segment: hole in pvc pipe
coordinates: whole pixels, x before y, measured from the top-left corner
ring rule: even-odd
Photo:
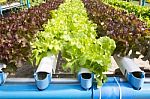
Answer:
[[[136,71],[138,72],[132,72],[133,76],[137,77],[138,78],[143,78],[143,73],[141,72]]]
[[[47,77],[47,73],[45,72],[38,72],[37,76],[38,74],[38,79],[41,80],[45,79]]]
[[[82,78],[86,79],[90,79],[91,77],[91,73],[82,73],[81,76],[82,74]]]

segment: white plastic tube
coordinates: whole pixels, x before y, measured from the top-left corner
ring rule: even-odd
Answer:
[[[137,64],[131,59],[127,57],[120,57],[116,55],[114,55],[114,58],[118,65],[122,73],[128,81],[134,88],[139,90],[139,88],[140,90],[144,82],[145,76],[144,70],[143,72],[141,69],[140,69],[138,64]]]
[[[36,84],[38,89],[41,90],[42,90],[46,89],[49,85],[49,84],[51,81],[52,75],[52,71],[55,71],[56,68],[57,58],[55,55],[51,55],[51,56],[44,57],[41,61],[37,69],[37,70],[34,75]]]
[[[92,86],[93,75],[92,74],[89,70],[90,69],[85,68],[81,68],[78,74],[78,79],[80,82],[82,88],[86,90],[90,89]]]
[[[55,72],[57,60],[57,57],[55,55],[51,55],[51,56],[44,57],[41,61],[37,69],[36,73],[40,72],[44,72],[52,74],[52,71]]]
[[[4,68],[6,68],[6,65],[2,63],[0,63],[0,71]]]

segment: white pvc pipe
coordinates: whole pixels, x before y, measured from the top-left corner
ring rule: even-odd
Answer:
[[[122,73],[128,81],[134,88],[138,90],[141,89],[144,83],[145,75],[144,71],[141,70],[138,64],[137,64],[131,59],[127,57],[122,57],[115,55],[114,54],[114,59],[115,59]]]
[[[0,70],[1,72],[3,68],[6,68],[6,65],[2,63],[0,63]]]
[[[133,60],[127,57],[120,57],[116,55],[114,55],[114,58],[119,67],[121,71],[124,76],[127,76],[127,73],[131,73],[136,71],[137,72],[143,72],[139,67],[139,65],[134,62],[133,61]]]
[[[33,78],[7,78],[5,83],[35,83],[35,79]],[[79,83],[79,81],[75,78],[52,78],[51,81],[51,83]],[[150,83],[150,78],[145,78],[144,83]],[[119,81],[120,82],[126,82],[128,81],[124,78],[120,78]]]
[[[36,73],[40,72],[44,72],[49,73],[52,75],[52,71],[55,72],[57,60],[57,57],[55,55],[51,55],[51,56],[44,57],[41,61],[37,69]]]
[[[90,69],[85,68],[81,68],[79,72],[79,74],[84,73],[92,73],[88,70]]]
[[[8,78],[6,81],[6,83],[35,83],[35,79],[31,78]],[[52,80],[51,78],[51,83],[65,83],[63,84],[68,83],[79,83],[79,81],[75,78],[53,78]]]

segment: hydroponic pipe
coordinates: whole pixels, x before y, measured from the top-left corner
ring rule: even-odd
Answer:
[[[5,83],[6,79],[8,74],[3,72],[2,69],[7,67],[5,66],[7,65],[0,63],[0,86]]]
[[[96,88],[96,83],[93,83],[93,84],[92,88],[88,90],[84,90],[81,86],[79,82],[76,81],[78,80],[66,80],[66,84],[64,79],[54,80],[53,81],[49,87],[45,90],[43,91],[39,91],[36,87],[34,82],[33,81],[35,80],[29,80],[32,82],[23,81],[27,83],[16,82],[18,83],[16,83],[8,79],[4,85],[2,86],[0,86],[0,99],[21,99],[19,98],[28,99],[150,99],[150,83],[144,83],[144,84],[141,90],[137,90],[133,89],[131,85],[126,81],[119,79],[121,78],[112,77],[108,77],[108,78],[107,82],[104,83],[101,88]],[[15,81],[16,81],[15,79],[11,79]],[[19,78],[18,80],[19,82]],[[69,83],[70,82],[72,83]]]
[[[36,83],[37,87],[39,90],[43,90],[47,88],[48,87],[52,77],[52,71],[56,66],[57,61],[57,57],[54,55],[50,55],[52,56],[48,56],[43,58],[42,59],[34,75],[34,76]]]
[[[85,89],[86,90],[90,89],[92,87],[92,83],[94,79],[93,80],[94,76],[89,70],[90,69],[85,68],[81,68],[80,71],[79,70],[77,77],[78,75],[78,79],[81,85],[81,87]]]
[[[145,6],[145,0],[139,0],[139,5],[144,6]]]
[[[144,70],[143,72],[139,67],[138,64],[137,64],[131,59],[127,57],[120,57],[116,55],[114,55],[114,58],[118,65],[122,73],[128,81],[134,88],[138,90],[141,89],[142,86],[144,82],[145,76]]]
[[[84,90],[80,85],[80,83],[66,84],[51,84],[47,89],[43,91],[39,91],[36,87],[34,83],[24,83],[20,84],[20,83],[17,84],[5,83],[5,86],[1,86],[0,89],[0,99],[22,99],[20,98],[25,99],[92,99],[92,89],[88,90]]]
[[[0,14],[3,15],[3,12],[1,4],[0,7]]]
[[[27,8],[30,8],[31,7],[30,2],[30,0],[26,0]]]
[[[24,5],[23,0],[20,0],[20,5],[23,6]]]
[[[101,88],[101,98],[99,99],[150,99],[150,83],[144,83],[144,84],[141,90],[137,90],[133,89],[131,85],[127,82],[122,82],[118,81],[114,76],[113,78],[109,78],[109,79],[113,79],[115,80],[111,80],[109,83],[109,81],[103,84],[103,86]]]

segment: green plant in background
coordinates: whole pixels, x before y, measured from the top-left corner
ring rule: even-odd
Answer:
[[[146,2],[150,3],[150,0],[146,0]]]
[[[99,0],[82,0],[87,10],[89,18],[95,23],[97,24],[97,33],[98,37],[104,36],[108,36],[114,40],[116,41],[116,48],[114,52],[114,54],[118,54],[122,56],[126,56],[129,55],[131,59],[132,58],[138,58],[142,55],[143,56],[142,58],[145,62],[147,59],[150,63],[150,30],[143,21],[142,21],[133,14],[130,14],[123,10],[117,9],[110,5],[103,2]],[[129,53],[130,52],[132,53]]]
[[[7,2],[7,0],[0,0],[0,4]]]
[[[18,1],[20,0],[0,0],[0,4],[4,5],[2,4],[7,4]]]
[[[29,0],[29,1],[32,7],[33,6],[37,6],[42,3],[44,3],[49,0]],[[15,2],[20,2],[20,0],[0,0],[0,4],[7,4]],[[27,0],[22,0],[23,4],[26,4]]]
[[[82,67],[87,68],[94,73],[95,73],[98,83],[100,84],[102,79],[104,78],[104,75],[101,73],[107,71],[108,67],[109,67],[111,62],[110,57],[112,53],[115,48],[115,41],[107,37],[102,37],[98,39],[96,39],[97,34],[95,29],[97,28],[97,25],[95,24],[91,21],[89,21],[87,15],[85,7],[84,9],[84,4],[79,0],[66,0],[64,4],[61,4],[58,10],[51,11],[52,15],[52,19],[49,20],[47,24],[44,25],[44,31],[38,33],[36,39],[32,44],[33,50],[33,59],[36,59],[36,64],[39,64],[40,60],[45,56],[49,54],[53,54],[57,55],[60,50],[62,53],[62,57],[67,61],[64,65],[64,67],[69,68],[73,71],[76,69],[77,70]]]
[[[145,33],[148,35],[143,36],[143,38],[135,43],[137,45],[133,48],[132,52],[134,53],[130,56],[133,58],[134,57],[138,58],[140,54],[137,55],[136,52],[137,49],[139,49],[139,52],[143,54],[142,55],[145,57],[141,58],[145,61],[148,60],[150,64],[150,41],[149,43],[150,39],[150,31],[149,33],[150,29],[150,8],[148,7],[136,5],[132,4],[134,3],[128,2],[117,0],[102,0],[107,3],[108,3],[108,4],[113,6],[116,10],[119,9],[123,11],[124,10],[130,14],[132,13],[133,14],[141,20],[146,24],[147,30],[145,27]],[[143,29],[144,31],[144,28]]]
[[[139,18],[146,23],[147,23],[148,27],[150,27],[150,8],[148,7],[136,5],[132,4],[134,3],[124,1],[116,0],[102,0],[105,2],[109,4],[115,6],[113,7],[118,7],[123,9],[121,10],[125,10],[129,13],[133,13]]]
[[[9,72],[13,72],[17,69],[18,63],[18,61],[27,62],[28,62],[29,58],[31,55],[31,51],[32,51],[30,43],[34,38],[37,31],[43,30],[43,29],[42,25],[48,21],[51,17],[51,15],[49,12],[52,10],[57,9],[60,4],[63,3],[63,0],[51,0],[38,6],[33,7],[29,9],[23,10],[18,13],[14,13],[7,17],[0,17],[0,63],[3,63],[7,65],[7,67],[6,71]]]
[[[35,6],[41,4],[41,3],[45,3],[47,0],[30,0],[30,2],[31,6]]]

